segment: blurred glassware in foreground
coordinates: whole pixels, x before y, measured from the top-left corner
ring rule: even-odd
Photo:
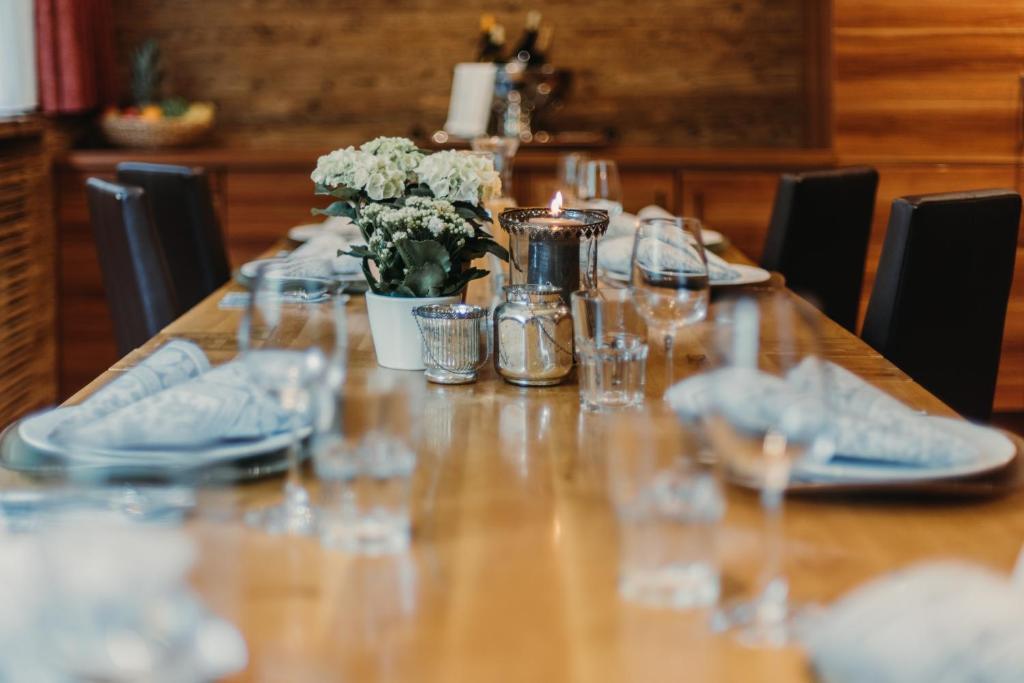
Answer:
[[[596,159],[592,160],[584,160],[578,167],[576,179],[576,199],[580,206],[591,209],[599,209],[608,212],[609,217],[613,218],[623,212],[623,198],[619,172],[616,162],[608,159]]]
[[[341,385],[345,372],[347,336],[345,310],[346,297],[341,294],[337,283],[326,279],[290,277],[280,264],[268,263],[261,267],[250,287],[250,303],[240,327],[238,337],[240,352],[253,381],[290,414],[292,439],[288,455],[289,464],[282,504],[249,512],[246,521],[271,533],[311,534],[315,532],[316,518],[309,494],[302,481],[301,464],[302,438],[316,429],[322,396],[334,394],[332,389]]]
[[[186,582],[197,553],[192,542],[180,529],[133,522],[121,514],[70,506],[41,512],[33,534],[0,533],[0,641],[0,679],[15,681],[66,682],[83,680],[172,682],[214,680],[243,670],[248,657],[244,640],[234,627],[210,614]]]
[[[340,396],[331,428],[317,438],[313,449],[315,468],[321,484],[322,502],[319,512],[320,541],[325,547],[363,555],[381,555],[402,552],[410,542],[410,507],[412,476],[417,463],[418,423],[417,397],[413,396],[410,388],[399,385],[393,377],[375,373],[363,383],[349,382]]]
[[[701,240],[701,223],[695,218],[667,217],[640,219],[636,233],[631,264],[630,289],[637,309],[648,325],[664,341],[666,387],[672,387],[674,372],[674,344],[677,333],[681,328],[703,320],[707,314],[710,297],[710,282],[706,258]]]
[[[675,417],[667,415],[611,415],[607,443],[607,485],[619,522],[620,548],[619,593],[625,600],[650,606],[682,609],[707,607],[716,603],[721,590],[715,543],[716,524],[724,514],[724,501],[714,476],[685,454],[686,437]]]
[[[830,444],[826,416],[828,402],[827,373],[820,358],[820,341],[816,315],[799,307],[783,293],[757,301],[746,299],[723,303],[716,312],[728,333],[716,336],[718,366],[708,378],[712,407],[705,419],[706,431],[721,466],[730,478],[759,489],[764,513],[766,546],[758,596],[726,606],[712,619],[715,630],[737,629],[740,641],[751,646],[780,647],[791,642],[793,620],[800,611],[789,599],[789,585],[782,565],[782,513],[783,499],[793,465],[804,457],[821,457]],[[785,377],[800,372],[801,390],[797,395],[780,390]]]
[[[629,289],[606,288],[576,291],[571,295],[575,346],[581,406],[586,410],[596,410],[635,407],[643,404],[647,352],[647,331],[643,321],[635,309]]]

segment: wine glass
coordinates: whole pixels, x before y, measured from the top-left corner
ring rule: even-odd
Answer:
[[[831,455],[833,445],[827,418],[830,400],[828,368],[821,358],[818,320],[810,305],[781,293],[756,302],[750,299],[724,303],[716,311],[716,332],[713,347],[717,367],[708,375],[708,409],[704,418],[706,433],[724,472],[730,480],[759,490],[764,515],[766,547],[757,596],[750,600],[742,600],[723,606],[712,618],[713,629],[720,631],[736,629],[741,642],[752,646],[779,647],[791,642],[793,625],[801,610],[789,600],[789,585],[782,567],[782,503],[794,464],[805,458],[825,459]]]
[[[680,217],[641,219],[635,237],[632,259],[630,287],[636,308],[648,325],[664,342],[667,388],[673,384],[673,348],[676,334],[683,327],[703,320],[708,312],[710,284],[706,257],[701,239],[701,224],[697,219]]]
[[[581,167],[589,158],[587,154],[580,152],[569,152],[560,156],[558,162],[557,183],[556,190],[562,193],[566,205],[572,207],[578,204],[577,192],[577,179]]]
[[[611,219],[623,212],[622,191],[618,168],[616,162],[606,159],[585,160],[578,167],[576,182],[576,198],[584,208],[599,209],[607,211]]]
[[[302,480],[301,463],[302,439],[326,421],[321,413],[330,407],[326,399],[344,380],[346,341],[345,297],[336,281],[320,277],[296,277],[283,262],[271,262],[263,265],[250,285],[250,300],[238,334],[242,360],[253,383],[271,397],[288,416],[291,439],[286,458],[288,467],[283,502],[278,505],[249,512],[246,521],[271,533],[313,534],[316,526],[316,514]],[[329,263],[310,264],[308,272],[330,272]]]

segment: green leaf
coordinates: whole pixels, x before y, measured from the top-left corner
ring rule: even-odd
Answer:
[[[467,286],[470,281],[488,276],[488,271],[476,268],[469,268],[464,271],[454,278],[450,280],[438,296],[451,296],[459,293]]]
[[[335,217],[341,216],[353,219],[356,217],[356,209],[347,201],[337,201],[332,203],[324,209],[315,208],[311,210],[312,214],[317,215],[323,215]]]
[[[402,287],[411,292],[413,296],[423,297],[434,296],[439,296],[445,281],[447,273],[441,266],[433,262],[429,262],[409,268],[402,282]]]
[[[396,240],[396,247],[406,265],[410,268],[431,264],[437,265],[443,273],[447,273],[451,267],[450,255],[443,245],[434,240]]]

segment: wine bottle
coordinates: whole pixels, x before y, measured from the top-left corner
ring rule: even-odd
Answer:
[[[532,63],[537,45],[541,16],[540,12],[532,9],[527,15],[525,29],[522,38],[513,53],[515,59],[527,65]]]
[[[497,24],[493,14],[482,14],[480,21],[480,36],[478,44],[477,57],[477,62],[503,62],[502,53],[505,41],[505,31],[503,25]]]
[[[540,28],[536,45],[531,57],[530,64],[534,66],[539,66],[545,64],[549,61],[549,53],[553,38],[553,27],[549,25],[545,25]]]

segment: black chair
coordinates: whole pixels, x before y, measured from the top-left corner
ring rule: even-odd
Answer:
[[[761,260],[761,267],[783,273],[788,287],[808,297],[829,317],[850,331],[855,330],[878,179],[877,170],[865,167],[849,168],[782,175],[778,186],[770,224]]]
[[[90,215],[107,298],[114,324],[118,349],[122,355],[141,345],[177,317],[179,308],[169,269],[142,189],[91,178],[86,184]]]
[[[982,191],[897,198],[893,203],[879,267],[862,331],[863,339],[932,393],[966,417],[983,420],[991,417],[1008,299],[1013,276],[1021,209],[1021,195],[1007,190]]]
[[[214,210],[208,179],[203,170],[179,166],[131,162],[124,162],[117,165],[118,182],[143,188],[151,205],[156,227],[170,270],[182,312],[192,307],[230,279],[231,273],[221,229]]]

